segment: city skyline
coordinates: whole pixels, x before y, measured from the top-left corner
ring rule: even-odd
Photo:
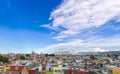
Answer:
[[[0,53],[7,53],[11,52],[18,53],[31,53],[29,52],[34,51],[37,53],[42,53],[40,52],[46,53],[50,53],[63,51],[76,52],[100,52],[116,50],[120,50],[120,2],[119,0],[113,1],[115,0],[53,0],[28,0],[0,0]]]

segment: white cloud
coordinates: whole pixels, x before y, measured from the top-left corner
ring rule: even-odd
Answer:
[[[120,19],[119,19],[117,20],[116,21],[116,22],[120,22]]]
[[[107,50],[100,48],[96,47],[98,48],[93,48],[93,50],[91,51],[98,52],[105,52]]]
[[[119,19],[120,13],[120,0],[64,0],[62,4],[56,9],[52,12],[51,13],[50,20],[53,20],[51,26],[46,26],[44,27],[48,27],[52,29],[58,30],[62,27],[63,28],[65,28],[65,31],[64,29],[59,31],[58,35],[53,38],[59,40],[66,38],[70,37],[68,36],[73,36],[80,33],[82,30],[90,28],[94,28],[99,27],[103,25],[113,19]]]
[[[77,39],[73,40],[74,41],[60,43],[56,44],[50,45],[44,48],[39,49],[44,51],[44,52],[48,51],[48,52],[52,51],[55,52],[59,50],[62,51],[69,51],[74,53],[79,52],[102,52],[112,50],[112,48],[108,50],[109,49],[104,49],[106,48],[119,46],[120,44],[120,38],[119,37],[120,35],[117,35],[112,37],[106,38],[102,38],[96,37],[90,38],[87,40],[83,40],[85,41]],[[114,49],[117,50],[119,49]]]

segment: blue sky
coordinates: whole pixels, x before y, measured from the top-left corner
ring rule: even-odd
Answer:
[[[104,51],[115,50],[119,50],[120,48],[120,7],[120,1],[116,0],[116,2],[113,0],[105,0],[107,1],[101,0],[91,0],[87,1],[81,0],[75,1],[77,0],[28,0],[0,0],[0,53],[6,53],[10,52],[21,53],[19,52],[25,53],[29,53],[33,51],[33,50],[38,53],[44,52],[45,53],[51,53],[59,51],[70,51],[70,52],[74,51],[78,52],[83,51],[83,52],[92,51],[99,51],[103,52]]]
[[[54,8],[62,2],[60,0],[52,2],[54,1],[50,0],[41,0],[43,1],[37,0],[19,0],[0,0],[0,50],[4,49],[7,50],[3,52],[8,52],[9,50],[18,51],[23,51],[25,49],[37,49],[47,45],[51,44],[56,41],[55,40],[51,40],[50,32],[52,31],[44,28],[41,28],[38,26],[44,23],[48,23],[49,22],[48,20],[50,13]]]

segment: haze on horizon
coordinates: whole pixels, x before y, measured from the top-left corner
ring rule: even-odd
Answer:
[[[120,50],[120,0],[53,0],[4,0],[0,0],[0,53],[7,53],[11,52],[18,53],[29,53],[33,51],[34,51],[38,53],[44,52],[42,53],[50,53],[63,51],[67,51],[76,53],[77,52],[100,52],[116,50]]]

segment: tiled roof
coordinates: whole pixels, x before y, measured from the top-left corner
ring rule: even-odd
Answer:
[[[36,74],[36,71],[34,70],[29,70],[29,74]]]
[[[7,71],[17,71],[21,72],[25,66],[11,66],[9,70]]]

